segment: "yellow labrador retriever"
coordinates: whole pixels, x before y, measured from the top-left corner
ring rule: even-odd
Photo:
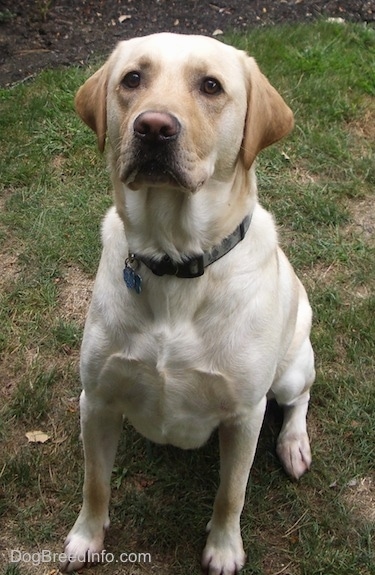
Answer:
[[[106,63],[77,91],[76,108],[83,121],[96,132],[99,148],[103,151],[107,137],[115,206],[107,212],[102,231],[103,251],[84,334],[81,358],[82,393],[80,403],[85,466],[82,510],[66,541],[66,560],[60,568],[68,573],[94,561],[101,550],[109,519],[110,477],[124,416],[141,434],[155,442],[190,449],[203,445],[216,427],[220,431],[220,484],[215,500],[201,565],[209,575],[232,575],[242,568],[245,558],[240,529],[240,518],[249,474],[268,397],[273,396],[284,408],[284,420],[276,451],[290,476],[297,479],[310,467],[311,457],[306,422],[310,387],[314,379],[314,358],[310,342],[311,310],[303,287],[278,244],[273,218],[258,204],[254,162],[259,151],[288,134],[293,126],[293,114],[248,54],[210,38],[164,33],[120,42]]]

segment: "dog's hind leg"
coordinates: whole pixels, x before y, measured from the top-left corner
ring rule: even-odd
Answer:
[[[294,479],[299,479],[304,473],[310,469],[312,459],[311,454],[309,439],[307,432],[306,416],[308,408],[309,394],[307,391],[305,395],[301,397],[298,402],[293,405],[287,405],[283,406],[284,418],[282,429],[278,438],[277,445],[277,453],[281,461],[286,472]]]
[[[100,561],[100,556],[103,549],[105,531],[109,525],[108,509],[110,493],[110,479],[116,452],[118,441],[122,426],[122,414],[97,397],[89,398],[83,390],[80,401],[82,438],[85,458],[85,476],[83,490],[83,504],[79,515],[65,542],[65,553],[64,560],[59,567],[62,572],[70,572]]]
[[[313,352],[308,338],[303,343],[297,356],[274,386],[272,390],[278,403],[283,407],[284,417],[282,428],[277,441],[277,453],[286,472],[294,479],[299,479],[311,466],[311,453],[306,420],[310,396],[309,391],[315,377]]]

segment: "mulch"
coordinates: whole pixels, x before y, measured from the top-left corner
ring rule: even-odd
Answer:
[[[42,69],[59,66],[86,65],[95,58],[107,55],[119,40],[161,31],[212,35],[235,30],[243,32],[254,27],[293,22],[312,21],[318,18],[340,18],[346,21],[360,22],[375,25],[375,0],[211,0],[65,0],[0,0],[0,86],[5,87],[31,78]]]

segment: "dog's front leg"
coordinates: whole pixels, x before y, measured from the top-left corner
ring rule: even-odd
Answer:
[[[108,509],[110,493],[110,479],[122,424],[122,415],[112,406],[97,396],[93,397],[87,396],[83,390],[80,401],[81,427],[85,461],[85,476],[83,490],[83,504],[79,515],[65,542],[65,557],[59,568],[64,572],[70,572],[99,561],[103,548],[105,531],[109,525]]]
[[[251,410],[250,417],[245,420],[236,421],[221,424],[219,428],[220,454],[220,484],[215,500],[212,518],[208,525],[209,533],[206,546],[203,553],[202,565],[208,575],[234,575],[243,567],[245,559],[240,528],[240,518],[244,503],[246,488],[250,470],[252,464],[265,411],[266,403],[266,397],[258,405]]]

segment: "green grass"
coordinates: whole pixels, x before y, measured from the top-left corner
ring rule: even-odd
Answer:
[[[375,407],[374,392],[375,313],[374,202],[375,167],[373,143],[375,138],[375,32],[370,27],[321,23],[257,29],[245,36],[233,36],[225,40],[250,51],[295,112],[296,128],[291,136],[262,153],[257,164],[261,202],[276,216],[283,245],[308,290],[314,313],[313,341],[317,362],[317,380],[313,390],[309,420],[314,460],[313,470],[299,484],[290,483],[280,468],[273,448],[280,420],[272,410],[266,420],[250,480],[242,524],[248,560],[243,573],[255,575],[369,575],[375,572],[373,543],[375,474],[374,469]],[[0,230],[1,260],[0,351],[1,355],[0,436],[3,445],[0,458],[0,553],[5,555],[0,572],[9,575],[51,572],[55,564],[9,563],[6,549],[19,549],[31,553],[45,548],[58,553],[79,509],[83,476],[78,424],[79,383],[77,365],[87,295],[98,264],[100,220],[111,202],[109,178],[104,161],[97,152],[94,135],[80,123],[73,110],[73,94],[90,72],[75,69],[43,72],[31,83],[0,91],[0,149],[1,193]],[[113,475],[112,525],[107,538],[107,549],[117,555],[122,551],[151,552],[154,561],[125,572],[183,575],[199,571],[199,555],[204,543],[204,531],[217,485],[218,455],[216,436],[200,451],[184,453],[173,448],[151,447],[129,427],[123,435]],[[34,429],[44,430],[51,438],[44,445],[28,444],[24,433]],[[87,572],[120,573],[118,565],[113,564]]]

